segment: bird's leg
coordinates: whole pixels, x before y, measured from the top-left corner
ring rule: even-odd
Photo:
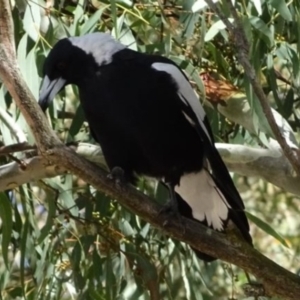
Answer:
[[[166,183],[167,188],[168,187],[170,198],[166,204],[164,205],[160,211],[160,213],[167,213],[171,212],[173,214],[179,214],[178,205],[178,200],[175,192],[174,187],[172,184],[168,183]]]
[[[174,218],[174,216],[178,219],[181,225],[182,225],[183,231],[185,231],[185,227],[183,219],[179,211],[178,200],[176,193],[174,189],[174,185],[170,183],[166,183],[167,188],[168,187],[170,198],[168,202],[160,209],[159,214],[167,214],[168,218]],[[166,220],[163,225],[165,226],[168,224],[168,220]]]
[[[120,167],[116,166],[117,167],[112,168],[111,172],[109,173],[107,177],[112,180],[114,180],[117,185],[120,186],[124,185],[126,182],[125,178],[125,174],[124,170]]]

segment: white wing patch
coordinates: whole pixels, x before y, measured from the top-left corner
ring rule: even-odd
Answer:
[[[153,63],[152,66],[155,69],[159,71],[163,71],[169,74],[174,80],[178,87],[178,92],[180,99],[187,105],[188,103],[196,115],[198,119],[200,125],[203,130],[211,142],[211,138],[203,121],[205,117],[205,112],[195,92],[190,84],[186,79],[180,70],[175,65],[164,63]],[[188,120],[190,123],[190,117]]]
[[[182,176],[180,180],[180,184],[175,187],[175,191],[188,203],[192,210],[193,217],[198,220],[202,221],[206,220],[208,226],[212,227],[215,231],[216,230],[222,231],[224,228],[223,221],[227,220],[229,208],[231,208],[221,191],[219,190],[210,174],[207,170],[203,169],[197,173],[190,173]]]
[[[120,43],[113,38],[110,34],[106,33],[97,32],[88,34],[78,37],[70,37],[69,39],[72,44],[86,52],[88,54],[92,54],[95,60],[99,66],[111,62],[113,54],[125,48],[125,46]]]

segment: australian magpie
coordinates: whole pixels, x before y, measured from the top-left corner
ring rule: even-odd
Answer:
[[[137,52],[129,49],[105,33],[92,33],[84,36],[65,38],[59,41],[50,52],[44,63],[44,78],[40,93],[39,103],[44,111],[56,94],[68,84],[78,85],[81,103],[93,137],[100,144],[108,166],[112,170],[123,170],[125,179],[134,184],[137,175],[144,175],[156,178],[169,187],[172,208],[185,217],[194,219],[217,231],[224,231],[229,221],[235,224],[247,242],[252,242],[242,200],[230,176],[226,167],[214,145],[214,139],[205,112],[187,78],[181,69],[173,62],[165,57]],[[207,261],[214,260],[210,256],[197,252],[198,256]]]

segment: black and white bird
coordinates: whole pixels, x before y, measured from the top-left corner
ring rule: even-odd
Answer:
[[[39,103],[44,111],[56,95],[68,84],[78,85],[81,104],[94,139],[100,144],[108,166],[112,170],[123,170],[125,179],[133,184],[137,175],[144,175],[156,178],[169,187],[172,207],[185,217],[194,219],[217,231],[224,231],[229,221],[235,224],[247,242],[252,243],[247,219],[245,215],[243,202],[230,176],[226,167],[214,145],[214,139],[205,112],[187,78],[180,68],[172,61],[162,56],[140,53],[129,49],[105,33],[92,33],[84,36],[66,38],[58,41],[44,62],[44,77],[40,95]],[[198,256],[207,261],[215,259],[197,251]]]

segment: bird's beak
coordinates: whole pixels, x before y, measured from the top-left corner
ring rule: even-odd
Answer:
[[[66,84],[66,80],[60,77],[53,80],[50,80],[48,76],[44,76],[43,83],[40,90],[39,100],[39,104],[43,111],[45,111],[56,95],[57,94],[61,91]]]

